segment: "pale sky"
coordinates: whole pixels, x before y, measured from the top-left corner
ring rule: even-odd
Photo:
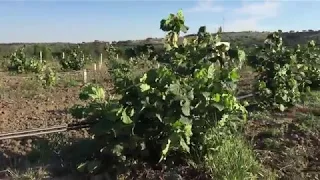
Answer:
[[[320,1],[300,0],[302,1],[274,0],[197,0],[134,0],[84,0],[80,1],[72,0],[67,1],[59,0],[40,0],[36,1],[28,0],[14,0],[8,1],[0,0],[0,43],[21,42],[88,42],[96,40],[107,41],[111,41],[144,39],[150,37],[163,37],[164,33],[160,29],[160,20],[166,17],[171,13],[175,13],[181,8],[184,12],[187,24],[190,28],[189,33],[195,33],[201,25],[206,25],[208,30],[213,32],[222,24],[225,31],[272,31],[280,29],[284,31],[309,29],[320,30]]]

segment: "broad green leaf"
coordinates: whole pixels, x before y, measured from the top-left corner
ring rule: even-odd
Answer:
[[[284,105],[282,104],[280,104],[279,107],[280,111],[282,111],[282,113],[285,109]]]
[[[218,126],[221,127],[225,126],[227,121],[228,121],[229,115],[225,114],[224,114],[219,122],[218,121]]]
[[[129,116],[127,115],[126,110],[125,108],[122,112],[121,119],[124,124],[131,124],[133,122]]]
[[[187,142],[185,143],[190,144],[190,137],[193,135],[192,130],[192,124],[190,123],[191,124],[186,124],[184,128],[185,133],[184,133],[186,137],[187,141]]]
[[[180,137],[180,145],[184,151],[188,152],[189,153],[190,152],[190,148],[189,147],[181,135]]]
[[[191,124],[192,122],[190,119],[184,116],[181,116],[179,121],[186,125],[187,126]]]
[[[238,80],[240,76],[239,75],[236,69],[233,69],[230,73],[229,75],[232,81],[234,81]]]
[[[179,9],[177,13],[177,15],[178,19],[184,21],[184,17],[182,9]]]
[[[135,112],[134,108],[132,108],[130,112],[130,117],[132,117],[133,116]]]
[[[101,100],[105,99],[105,94],[104,89],[100,87],[95,85],[89,84],[90,85],[86,85],[81,92],[79,96],[80,99],[83,100],[88,100],[90,98],[93,100]]]
[[[211,64],[208,69],[208,73],[207,77],[210,78],[214,78],[215,72],[215,68],[214,64]]]
[[[308,44],[309,47],[315,47],[316,45],[316,44],[314,40],[311,40]]]
[[[198,33],[205,33],[206,31],[206,26],[201,26],[198,31]]]
[[[217,93],[213,95],[213,100],[216,102],[220,102],[221,96],[221,95]]]
[[[187,97],[191,100],[195,99],[194,98],[194,90],[193,89],[189,91],[187,95]]]
[[[182,109],[181,107],[182,113],[186,116],[190,116],[190,101],[188,100],[184,100],[185,102],[183,104]]]
[[[181,30],[183,33],[187,33],[187,32],[189,29],[189,27],[184,25],[181,25]]]
[[[142,77],[139,79],[141,83],[146,81],[147,77],[147,73],[144,73]]]
[[[226,108],[224,106],[218,103],[213,103],[211,104],[219,110],[220,111],[222,111]]]
[[[146,84],[141,84],[140,86],[141,92],[143,92],[147,91],[151,88],[150,85]]]
[[[195,77],[198,79],[202,79],[202,78],[207,76],[207,73],[205,68],[198,70],[195,72]]]
[[[208,92],[202,92],[203,97],[207,100],[211,99],[210,98],[210,93]]]
[[[94,99],[98,99],[101,100],[105,99],[105,92],[103,88],[99,87],[95,88],[94,89],[94,93],[96,93],[91,95],[93,96],[90,96]]]
[[[181,91],[180,93],[180,85],[176,83],[174,84],[170,84],[169,89],[169,91],[175,95],[180,95]]]
[[[160,29],[164,31],[168,31],[168,29],[166,23],[166,19],[162,19],[160,22]]]
[[[183,126],[183,124],[180,120],[176,120],[172,125],[173,128],[176,129],[180,129],[181,126]]]

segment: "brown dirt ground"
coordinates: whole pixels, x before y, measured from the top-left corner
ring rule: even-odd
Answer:
[[[246,131],[245,133],[248,140],[252,142],[253,147],[257,153],[257,157],[262,163],[262,164],[276,172],[278,176],[278,179],[293,180],[308,179],[320,179],[320,155],[319,151],[320,145],[320,131],[318,130],[320,118],[314,108],[302,108],[293,108],[282,114],[263,115],[261,118],[253,118],[246,127]],[[310,114],[313,114],[313,119],[311,118]]]
[[[67,109],[80,102],[78,97],[81,87],[82,72],[68,73],[60,74],[61,78],[59,85],[51,89],[46,89],[40,88],[38,84],[28,76],[16,75],[11,75],[7,72],[0,72],[0,133],[4,133],[33,128],[37,128],[74,122],[75,120],[68,114]],[[320,155],[318,150],[320,146],[319,140],[320,136],[320,132],[302,132],[300,128],[301,122],[297,120],[296,115],[286,114],[287,118],[281,117],[282,118],[271,117],[271,120],[264,117],[257,119],[253,119],[246,128],[246,136],[252,142],[260,160],[265,165],[277,171],[281,179],[316,179],[320,178],[319,168],[320,166]],[[32,145],[38,138],[25,138],[21,139],[0,141],[0,170],[5,169],[9,166],[13,166],[22,162],[11,159],[15,156],[24,156],[32,151]],[[252,85],[253,74],[249,72],[242,74],[240,85],[243,87],[240,93],[244,94],[252,89]],[[68,137],[74,138],[89,137],[85,129],[80,131],[72,131],[64,133]],[[104,79],[105,75],[100,74],[98,78],[104,85],[108,89],[112,89],[110,80]],[[147,168],[144,172],[137,172],[142,179],[146,177],[146,173],[150,171],[151,174],[160,174],[155,171]],[[93,77],[88,78],[93,80]]]
[[[71,107],[75,104],[80,103],[78,96],[82,86],[82,72],[59,73],[60,80],[58,85],[51,89],[42,89],[39,85],[30,75],[12,75],[7,72],[0,72],[0,134],[5,133],[36,128],[41,128],[75,122],[75,121],[67,111]],[[24,138],[0,141],[0,170],[9,168],[7,166],[14,167],[21,166],[22,163],[25,164],[24,158],[34,150],[32,147],[39,138],[33,137],[27,137],[29,138]],[[74,138],[89,137],[85,129],[80,131],[73,131],[62,133],[70,138]],[[143,173],[151,174],[161,174],[161,173],[146,167],[143,172],[139,172],[139,177],[134,177],[138,179],[148,175]],[[98,78],[99,82],[104,82],[104,86],[108,89],[113,89],[109,79],[104,79],[105,75],[100,74]],[[185,167],[181,167],[180,171],[187,177],[189,173],[194,174],[193,169],[189,169]],[[246,80],[241,82],[246,86],[253,77],[248,74],[244,74]],[[46,139],[49,137],[43,136],[39,137]],[[93,79],[92,74],[88,79]],[[193,177],[196,179],[200,177]]]
[[[7,72],[0,72],[0,134],[36,128],[41,128],[75,122],[75,121],[68,112],[68,109],[77,103],[81,103],[78,98],[79,93],[83,84],[81,81],[82,77],[82,72],[64,73],[59,73],[60,80],[58,85],[56,87],[49,89],[42,88],[31,75],[11,75]],[[15,158],[12,156],[22,156],[32,152],[32,143],[37,138],[23,138],[19,139],[0,141],[0,170],[9,167],[5,158]],[[70,137],[87,137],[88,133],[84,130],[80,131],[71,131],[63,134],[65,134]],[[95,78],[101,82],[108,89],[112,88],[110,84],[110,80],[106,79],[100,74],[99,78]],[[92,80],[93,78],[88,71],[88,80]]]

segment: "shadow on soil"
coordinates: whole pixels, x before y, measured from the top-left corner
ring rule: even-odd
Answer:
[[[76,175],[75,168],[77,164],[86,160],[85,157],[87,157],[93,153],[91,150],[95,148],[87,148],[94,146],[93,141],[86,139],[66,139],[63,134],[55,134],[40,138],[33,138],[13,140],[7,140],[6,142],[2,142],[2,146],[0,154],[0,180],[6,177],[12,179],[52,179],[50,177],[63,177],[67,175],[74,174]],[[75,176],[78,180],[80,178]]]
[[[252,118],[252,120],[247,127],[246,134],[247,139],[252,142],[254,148],[257,153],[259,158],[265,166],[270,168],[276,171],[279,179],[320,179],[320,155],[319,151],[320,145],[320,116],[316,113],[304,111],[302,112],[297,110],[292,113],[281,116],[270,113],[261,113],[255,117]]]
[[[3,149],[0,153],[0,179],[49,179],[70,180],[74,179],[79,180],[93,179],[106,180],[117,179],[106,173],[95,175],[84,175],[76,172],[76,168],[81,162],[85,162],[94,152],[91,150],[99,149],[94,147],[96,146],[95,142],[89,139],[64,139],[63,134],[55,134],[45,138],[41,138],[23,139],[6,141],[5,143],[9,148],[9,145],[16,144],[16,148],[12,150],[10,149]],[[205,170],[197,169],[187,165],[179,165],[173,169],[169,169],[161,165],[154,166],[146,163],[140,163],[135,165],[117,178],[124,179],[144,180],[148,179],[152,180],[175,179],[206,180],[212,179]],[[28,152],[22,151],[18,151],[19,148],[31,146],[25,142],[33,143]]]

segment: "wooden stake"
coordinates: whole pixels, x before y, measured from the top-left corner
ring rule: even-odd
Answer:
[[[86,84],[87,82],[87,71],[88,70],[84,69],[83,74],[83,83]]]
[[[97,74],[96,76],[97,72],[96,74],[97,68],[97,64],[95,62],[93,66],[94,66],[94,79],[96,82]]]
[[[101,72],[102,66],[102,64],[103,60],[102,62],[103,58],[103,54],[101,52],[100,57],[99,69]]]
[[[42,51],[40,51],[39,55],[40,53],[40,62],[42,62],[43,56],[42,55]]]

